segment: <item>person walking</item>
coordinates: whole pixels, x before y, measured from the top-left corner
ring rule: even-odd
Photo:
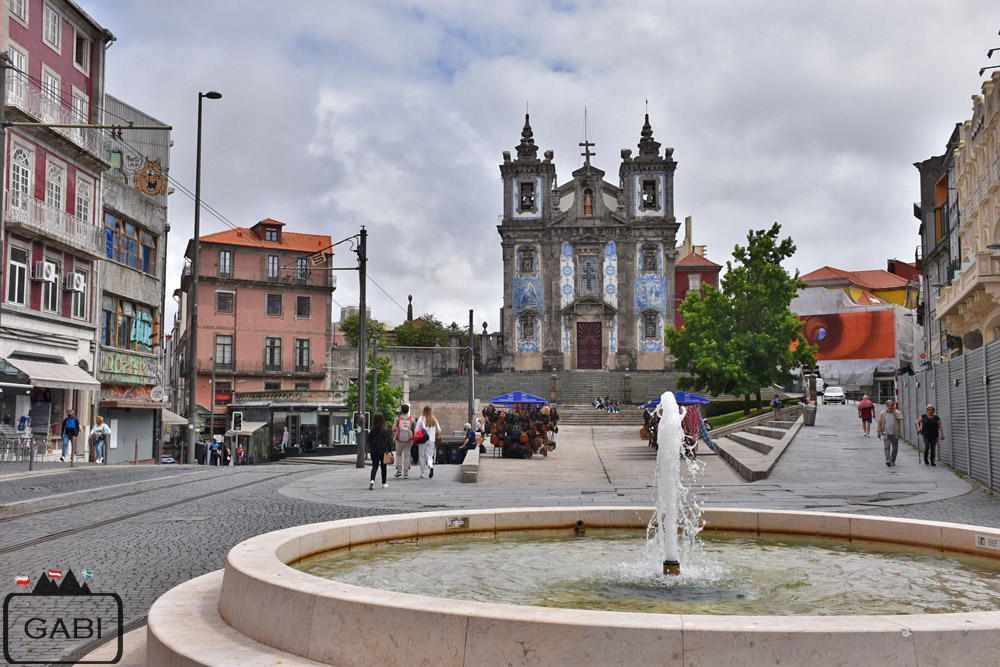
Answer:
[[[859,417],[862,421],[864,437],[870,437],[870,430],[875,408],[874,404],[866,393],[862,400],[858,405],[858,411]]]
[[[891,467],[895,465],[898,449],[899,436],[901,431],[902,413],[896,409],[895,400],[886,400],[886,407],[879,415],[877,425],[877,437],[883,440],[886,466]]]
[[[103,447],[108,440],[111,433],[110,427],[104,423],[103,417],[97,415],[95,424],[90,432],[90,436],[95,437],[96,463],[103,463]]]
[[[369,490],[373,490],[377,471],[381,469],[382,487],[387,489],[387,458],[391,458],[391,449],[390,436],[386,428],[384,416],[380,413],[374,413],[372,428],[369,432],[367,438],[372,465]]]
[[[411,449],[413,442],[413,421],[409,413],[409,405],[403,404],[400,408],[400,413],[393,422],[392,433],[395,449],[395,477],[408,479],[408,472],[411,461]]]
[[[771,399],[770,405],[772,413],[772,417],[775,419],[780,415],[781,409],[781,405],[779,397],[776,395]]]
[[[431,406],[425,406],[415,428],[416,431],[423,430],[428,437],[419,447],[419,459],[421,471],[420,478],[433,478],[434,472],[434,455],[436,443],[440,437],[440,424],[433,414]]]
[[[933,466],[937,466],[935,462],[938,439],[944,439],[944,432],[943,423],[940,418],[936,414],[936,408],[932,405],[927,405],[925,414],[920,416],[916,421],[916,426],[918,434],[922,435],[924,442],[924,450],[923,459],[925,464]]]
[[[62,423],[63,446],[60,461],[64,461],[68,451],[71,458],[75,455],[75,451],[76,439],[79,433],[79,424],[74,415],[74,411],[71,409],[66,411],[66,417]]]

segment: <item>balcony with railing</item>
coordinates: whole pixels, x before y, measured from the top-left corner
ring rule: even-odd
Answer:
[[[58,124],[88,124],[87,119],[62,105],[61,101],[44,92],[22,73],[9,71],[6,101],[8,106],[20,111],[31,121],[36,122]],[[63,139],[84,150],[103,164],[108,164],[105,149],[105,136],[100,130],[89,128],[74,128],[58,127],[48,129]],[[16,117],[7,120],[16,121]]]
[[[336,277],[329,269],[320,269],[293,267],[281,267],[271,270],[264,268],[260,269],[245,267],[220,266],[219,264],[202,264],[200,278],[214,278],[239,282],[251,282],[289,287],[304,286],[336,289],[337,282]],[[190,263],[186,263],[182,273],[186,277],[191,275]]]
[[[288,362],[280,363],[269,363],[262,361],[248,361],[216,362],[211,359],[199,359],[198,364],[198,373],[208,373],[212,372],[235,375],[254,375],[312,377],[325,377],[325,367],[320,363],[313,361],[304,364]]]
[[[9,191],[7,198],[6,223],[8,229],[20,229],[53,240],[96,258],[104,257],[106,248],[106,233],[103,227],[87,223],[75,216],[54,206],[23,193]]]
[[[953,280],[941,289],[936,301],[936,308],[938,320],[954,311],[953,310],[965,303],[974,292],[986,289],[991,293],[996,292],[1000,293],[1000,257],[991,252],[976,253],[975,258],[971,265],[955,275]]]

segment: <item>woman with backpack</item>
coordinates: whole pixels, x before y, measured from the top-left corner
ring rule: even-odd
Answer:
[[[387,489],[387,459],[391,460],[391,450],[390,437],[382,413],[374,413],[372,429],[368,432],[367,441],[372,463],[369,490],[373,490],[377,471],[381,469],[382,487]]]
[[[434,455],[436,443],[440,441],[441,433],[440,424],[433,414],[430,406],[425,406],[415,428],[416,432],[422,431],[427,437],[419,446],[421,475],[421,479],[425,477],[433,478],[434,472]]]
[[[60,461],[64,461],[71,444],[73,445],[69,455],[72,458],[75,454],[75,444],[79,431],[79,425],[74,415],[74,411],[71,409],[66,412],[66,417],[62,423],[63,446]]]
[[[413,443],[413,437],[414,427],[412,418],[409,414],[409,405],[403,404],[400,408],[400,413],[394,421],[392,437],[395,444],[395,477],[408,479],[408,472],[411,461],[411,447]]]

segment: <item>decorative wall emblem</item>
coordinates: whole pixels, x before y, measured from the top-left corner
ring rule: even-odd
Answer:
[[[616,245],[613,241],[609,241],[605,247],[605,256],[603,282],[603,298],[605,302],[617,310],[618,304],[618,282]]]
[[[166,194],[167,190],[167,180],[162,171],[160,159],[153,161],[147,160],[144,166],[135,172],[134,181],[136,189],[145,194],[152,196]]]
[[[520,277],[514,279],[513,295],[513,307],[515,316],[526,310],[534,311],[539,313],[544,312],[543,289],[542,281],[540,277]]]
[[[573,251],[571,243],[564,242],[561,249],[560,266],[560,302],[562,309],[572,304],[574,300],[574,289],[575,281],[573,259]]]

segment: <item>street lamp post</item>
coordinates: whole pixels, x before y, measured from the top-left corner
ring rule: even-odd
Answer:
[[[197,342],[198,292],[199,284],[200,262],[201,151],[202,141],[202,98],[219,99],[223,96],[214,90],[206,93],[198,92],[198,106],[196,152],[196,172],[192,272],[192,286],[189,300],[190,310],[188,330],[189,340],[188,361],[189,365],[188,408],[189,425],[187,463],[192,465],[195,461],[196,435]]]

